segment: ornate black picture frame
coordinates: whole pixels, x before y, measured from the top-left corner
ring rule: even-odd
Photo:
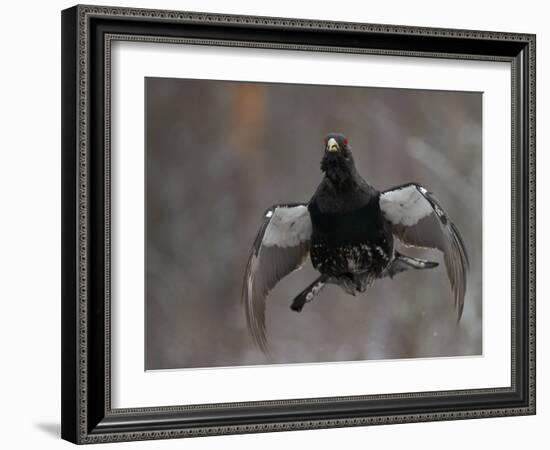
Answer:
[[[62,437],[75,444],[351,426],[535,414],[535,35],[525,34],[335,22],[89,6],[76,6],[62,12]],[[508,219],[512,224],[512,293],[511,386],[484,389],[358,396],[127,409],[113,409],[111,405],[110,300],[110,97],[110,44],[117,40],[226,46],[313,51],[355,53],[510,62],[512,69],[512,174],[512,210]]]

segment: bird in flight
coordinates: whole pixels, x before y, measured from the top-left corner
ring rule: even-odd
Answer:
[[[408,183],[380,192],[366,182],[357,171],[348,139],[342,133],[330,133],[325,138],[321,170],[325,175],[309,203],[281,204],[272,206],[265,213],[247,264],[243,283],[242,298],[249,330],[258,347],[267,355],[268,347],[266,332],[266,300],[269,292],[285,276],[301,267],[308,255],[319,276],[294,298],[290,309],[300,312],[306,303],[311,302],[327,284],[337,285],[350,295],[364,292],[377,279],[395,275],[411,269],[427,269],[436,267],[438,263],[404,255],[396,249],[396,239],[406,246],[436,249],[442,251],[459,321],[463,310],[469,261],[463,240],[457,228],[450,220],[432,193],[417,183]]]

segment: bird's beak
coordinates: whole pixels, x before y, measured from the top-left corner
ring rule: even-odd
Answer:
[[[329,152],[335,152],[339,151],[339,146],[337,142],[334,138],[330,138],[327,142],[326,150]]]

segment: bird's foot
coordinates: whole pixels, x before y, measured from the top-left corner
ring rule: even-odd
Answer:
[[[382,277],[388,276],[393,279],[394,276],[405,271],[413,269],[418,270],[429,269],[434,268],[438,266],[437,262],[430,261],[422,259],[406,256],[396,252],[396,256],[390,265],[384,271],[381,276]]]

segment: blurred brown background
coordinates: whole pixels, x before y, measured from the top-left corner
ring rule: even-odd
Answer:
[[[181,368],[265,364],[265,357],[256,349],[248,333],[240,300],[242,279],[250,248],[266,208],[276,203],[308,201],[321,179],[319,165],[323,152],[323,136],[330,131],[344,132],[349,138],[360,173],[380,191],[413,180],[433,191],[463,235],[471,261],[464,315],[457,326],[450,288],[443,264],[431,271],[413,271],[380,281],[364,294],[352,298],[335,286],[329,286],[298,315],[289,308],[292,298],[316,277],[309,261],[303,269],[288,276],[272,291],[268,299],[267,316],[268,335],[276,363],[333,361],[475,355],[482,353],[481,243],[482,235],[481,210],[481,129],[482,97],[481,93],[211,81],[178,79],[146,78],[146,369]],[[439,252],[406,250],[409,254],[443,262]]]

